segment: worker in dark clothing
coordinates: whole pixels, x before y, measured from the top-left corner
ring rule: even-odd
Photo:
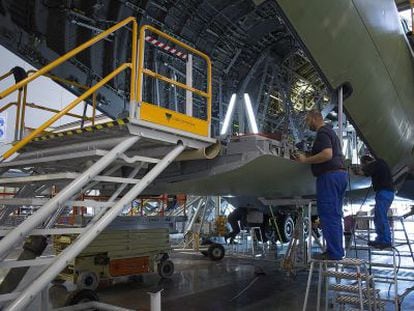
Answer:
[[[381,249],[391,247],[391,233],[387,215],[394,198],[394,185],[390,169],[387,163],[381,159],[375,159],[369,155],[365,155],[361,158],[362,172],[367,176],[371,176],[373,188],[376,193],[375,198],[374,222],[376,233],[376,240],[368,242],[368,245]]]
[[[232,229],[232,231],[225,236],[225,238],[226,244],[228,239],[230,239],[230,244],[234,243],[234,240],[236,236],[240,233],[240,227],[239,222],[240,220],[240,224],[244,227],[246,225],[247,211],[245,208],[240,207],[233,210],[228,216],[228,222],[230,225]]]
[[[15,80],[16,84],[17,83],[27,78],[28,77],[27,72],[21,67],[17,66],[11,69],[12,74],[13,73]]]
[[[317,205],[318,213],[320,218],[322,231],[327,245],[326,252],[314,256],[315,259],[326,260],[338,260],[342,259],[344,255],[343,242],[343,232],[342,219],[343,213],[342,208],[343,200],[347,184],[347,174],[345,169],[343,156],[339,139],[330,126],[324,124],[323,117],[319,111],[314,110],[309,112],[306,117],[306,122],[310,129],[317,132],[315,140],[312,147],[312,151],[310,156],[298,153],[295,157],[298,162],[311,164],[312,173],[316,178]]]

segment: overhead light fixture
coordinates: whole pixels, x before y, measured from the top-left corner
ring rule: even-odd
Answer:
[[[276,100],[280,102],[282,102],[284,101],[279,98],[271,94],[270,93],[269,97]]]
[[[244,97],[245,103],[249,121],[250,127],[253,134],[258,134],[258,128],[253,110],[252,105],[249,94],[245,92]]]
[[[229,125],[231,119],[235,104],[236,100],[236,95],[234,92],[231,97],[227,110],[223,124],[220,134],[221,135],[222,135],[226,134],[228,129]]]

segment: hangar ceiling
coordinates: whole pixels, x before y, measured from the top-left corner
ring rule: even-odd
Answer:
[[[140,25],[151,24],[211,56],[213,64],[213,133],[217,135],[230,98],[233,93],[241,95],[246,92],[250,94],[261,132],[277,131],[298,136],[304,130],[299,126],[303,111],[316,107],[330,106],[330,91],[284,20],[275,0],[244,0],[240,1],[226,0],[112,0],[0,0],[0,43],[36,67],[42,66],[119,21],[131,15],[137,18]],[[128,58],[130,39],[125,30],[120,32],[83,53],[69,63],[60,67],[54,74],[89,85],[114,69]],[[113,118],[121,116],[127,111],[128,81],[126,76],[121,76],[112,81],[111,86],[99,92],[99,110]],[[164,74],[179,77],[181,64],[171,56],[154,48],[150,57],[146,57],[149,66],[156,67]],[[165,103],[179,102],[184,99],[168,85],[158,85],[158,100]],[[233,124],[233,130],[237,132],[248,132],[247,121],[241,109]],[[146,88],[147,95],[154,97],[156,92],[154,83],[147,83]],[[80,93],[78,89],[70,89],[75,93]]]

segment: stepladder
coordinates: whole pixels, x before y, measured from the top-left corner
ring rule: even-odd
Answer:
[[[375,228],[372,216],[362,215],[357,214],[353,239],[353,243],[348,252],[349,254],[365,258],[370,271],[374,276],[375,281],[381,289],[381,299],[387,302],[393,310],[404,310],[404,298],[414,289],[412,285],[414,279],[412,275],[414,259],[412,243],[413,239],[406,227],[407,218],[413,215],[412,209],[409,213],[401,216],[394,215],[388,217],[390,225],[391,231],[392,246],[383,248],[368,246],[367,241],[375,240]]]
[[[311,310],[315,310],[320,311],[322,302],[324,303],[324,310],[338,310],[344,311],[345,310],[384,310],[385,303],[379,300],[379,292],[375,287],[375,283],[373,277],[369,272],[366,262],[362,260],[353,258],[347,258],[340,260],[311,260],[303,307],[302,311]],[[315,305],[309,306],[309,299],[312,282],[312,275],[316,269],[318,273],[317,294]]]

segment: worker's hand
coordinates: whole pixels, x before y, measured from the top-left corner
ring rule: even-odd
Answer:
[[[354,175],[356,175],[363,176],[364,174],[364,173],[361,167],[359,166],[353,166],[351,169]]]
[[[294,154],[295,160],[301,163],[305,163],[306,162],[306,158],[307,158],[305,154],[297,152],[297,153]]]

